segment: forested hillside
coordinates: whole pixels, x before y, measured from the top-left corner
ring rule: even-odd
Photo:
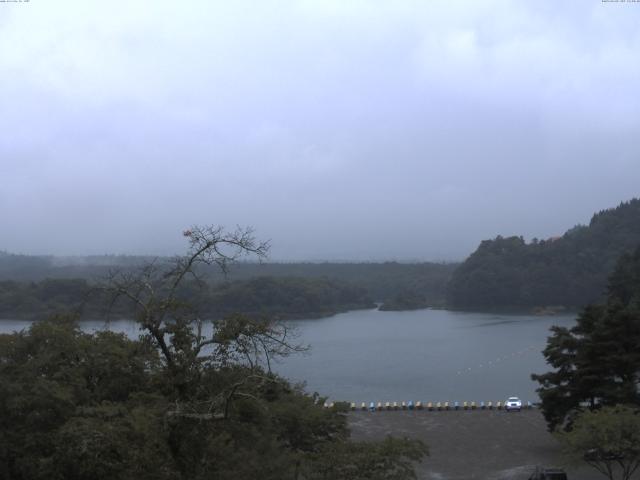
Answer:
[[[475,252],[455,270],[448,287],[448,304],[456,308],[476,308],[535,307],[556,305],[579,307],[601,300],[605,292],[607,277],[613,270],[617,260],[623,254],[632,251],[640,244],[640,199],[633,199],[615,208],[601,211],[593,216],[588,226],[579,225],[569,230],[561,237],[547,240],[534,240],[528,243],[521,237],[504,237],[483,241]]]
[[[398,302],[398,299],[412,298],[412,306],[441,306],[445,304],[446,285],[457,264],[431,263],[401,263],[395,262],[373,263],[273,263],[239,262],[232,265],[226,276],[213,268],[201,267],[197,274],[211,286],[204,292],[192,293],[210,306],[201,308],[209,312],[228,311],[227,304],[242,305],[242,309],[289,317],[302,317],[325,315],[348,309],[370,307],[374,301],[384,303],[394,309],[406,309],[406,302]],[[83,301],[85,291],[111,271],[130,271],[152,261],[159,265],[170,262],[169,257],[119,256],[110,255],[81,257],[26,256],[0,252],[0,318],[22,318],[64,310]],[[92,315],[96,315],[91,302],[84,306]],[[267,290],[272,296],[264,295]]]
[[[181,295],[208,318],[220,318],[233,312],[260,316],[265,315],[281,318],[304,318],[326,316],[353,309],[374,308],[375,304],[365,289],[343,282],[320,278],[311,279],[291,278],[258,277],[249,280],[219,283],[208,285],[192,281],[181,286]],[[124,304],[116,303],[107,311],[108,299],[102,291],[83,279],[48,279],[40,282],[26,282],[0,281],[0,318],[27,319],[42,318],[55,313],[64,312],[80,314],[84,318],[100,318],[108,314],[120,317],[130,317],[132,313]]]

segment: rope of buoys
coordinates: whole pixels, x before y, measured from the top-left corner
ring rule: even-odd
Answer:
[[[509,353],[497,358],[490,360],[486,361],[486,367],[493,366],[501,362],[509,359],[513,357],[523,355],[538,347],[532,345],[519,351]],[[468,373],[473,371],[473,367],[467,367],[457,371],[456,374],[461,375],[464,373]],[[479,363],[475,368],[483,368],[485,365],[484,363]]]

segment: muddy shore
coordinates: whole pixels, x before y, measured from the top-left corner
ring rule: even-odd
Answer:
[[[546,467],[560,467],[565,469],[569,480],[600,480],[605,478],[588,466],[570,464],[562,454],[561,447],[553,436],[547,432],[544,420],[540,412],[534,409],[508,413],[502,410],[446,411],[437,412],[422,410],[405,411],[351,412],[349,418],[353,438],[359,440],[381,439],[388,435],[421,439],[429,446],[430,454],[417,468],[418,478],[422,480],[527,480],[537,464]]]

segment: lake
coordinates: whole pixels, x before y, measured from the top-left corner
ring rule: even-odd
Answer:
[[[530,373],[542,373],[549,369],[541,353],[552,325],[572,326],[575,322],[575,315],[539,316],[460,312],[427,309],[407,312],[383,312],[375,310],[352,311],[327,318],[289,322],[297,327],[300,342],[311,346],[310,352],[280,360],[273,366],[276,371],[294,381],[306,380],[308,392],[317,392],[332,399],[358,402],[383,401],[497,401],[515,395],[525,400],[537,401],[537,384],[530,380]],[[110,321],[110,328],[134,337],[138,334],[137,325],[127,320]],[[5,320],[0,322],[0,332],[24,329],[30,322]],[[83,329],[89,331],[104,328],[102,320],[82,323]]]
[[[309,354],[286,359],[275,368],[293,381],[306,379],[309,392],[317,391],[334,399],[359,402],[382,401],[497,401],[515,395],[525,400],[537,401],[537,383],[530,380],[530,373],[543,373],[549,369],[542,354],[551,325],[573,326],[576,314],[549,317],[459,312],[440,310],[422,310],[406,312],[383,312],[375,310],[351,311],[324,319],[293,322],[299,329],[300,341],[312,345]]]

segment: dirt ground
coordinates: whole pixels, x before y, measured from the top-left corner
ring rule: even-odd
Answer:
[[[602,480],[606,478],[586,465],[569,465],[563,456],[559,444],[552,435],[547,432],[544,420],[540,412],[536,409],[519,412],[506,412],[501,410],[435,411],[418,410],[408,411],[350,412],[349,417],[353,438],[357,440],[381,439],[388,435],[421,439],[429,446],[430,454],[416,469],[420,480],[527,480],[537,464],[546,467],[560,467],[565,469],[569,480]]]

